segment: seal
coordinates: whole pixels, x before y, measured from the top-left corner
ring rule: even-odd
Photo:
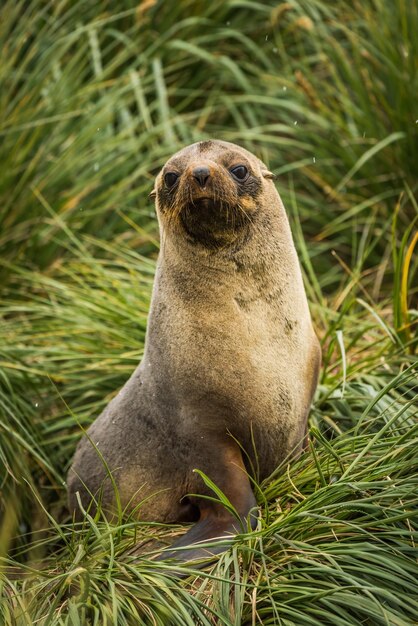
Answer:
[[[69,507],[80,518],[80,508],[94,510],[98,503],[107,515],[128,514],[145,521],[171,522],[197,522],[165,555],[182,560],[198,559],[208,553],[197,544],[256,525],[256,502],[250,482],[266,479],[283,461],[299,454],[306,436],[308,412],[317,383],[320,360],[319,344],[313,329],[299,264],[285,210],[266,166],[247,150],[228,142],[213,140],[191,144],[171,157],[157,177],[154,192],[161,239],[142,362],[81,439],[68,475]],[[223,492],[231,505],[226,507],[214,496],[210,480]]]

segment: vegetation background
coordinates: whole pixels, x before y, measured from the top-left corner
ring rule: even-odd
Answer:
[[[417,236],[418,90],[418,8],[416,0],[266,0],[161,1],[3,0],[0,6],[0,273],[1,327],[0,350],[0,625],[185,625],[405,625],[418,623],[418,568],[417,283]],[[81,528],[74,527],[66,510],[65,475],[82,427],[86,427],[119,388],[141,358],[158,241],[156,221],[149,195],[155,175],[168,156],[183,145],[211,137],[237,142],[258,154],[277,175],[277,186],[287,208],[300,257],[313,317],[323,348],[323,370],[311,417],[310,448],[292,467],[282,467],[257,491],[262,515],[258,531],[241,536],[215,565],[177,581],[134,552],[135,545],[157,535],[168,540],[182,530],[121,521],[116,527],[89,516]]]

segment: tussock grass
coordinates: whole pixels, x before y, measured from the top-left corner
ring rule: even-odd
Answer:
[[[5,0],[0,8],[0,280],[0,625],[164,624],[405,625],[415,623],[418,612],[417,515],[417,256],[417,130],[416,118],[418,6],[415,2],[376,0],[331,3],[303,0],[281,3],[214,0],[206,4],[149,2],[51,3]],[[183,529],[123,521],[111,526],[100,515],[75,528],[66,511],[65,475],[78,438],[129,375],[141,357],[158,243],[155,217],[149,196],[154,176],[168,155],[183,144],[214,136],[242,144],[268,162],[289,213],[315,323],[323,348],[323,369],[310,420],[310,448],[297,462],[282,466],[256,491],[261,513],[258,530],[240,536],[218,562],[199,572],[183,566],[183,580],[174,579],[171,566],[150,561],[155,540],[169,543]]]

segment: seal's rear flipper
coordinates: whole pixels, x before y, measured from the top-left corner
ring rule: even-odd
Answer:
[[[220,500],[211,499],[213,494],[208,495],[207,485],[200,484],[202,496],[197,495],[189,496],[190,501],[199,509],[200,515],[199,519],[195,525],[169,548],[159,555],[158,560],[173,558],[181,562],[206,559],[225,551],[231,543],[228,539],[241,532],[247,532],[249,525],[254,530],[257,524],[256,502],[243,461],[240,448],[233,440],[229,440],[219,446],[220,457],[215,472],[211,466],[211,478],[216,485],[215,489],[220,490],[227,498],[235,514],[226,508]],[[217,539],[221,540],[217,543],[210,546],[205,545]]]

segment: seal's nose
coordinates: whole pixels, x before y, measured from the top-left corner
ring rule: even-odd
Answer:
[[[193,177],[197,180],[200,186],[200,187],[204,188],[208,179],[210,176],[210,172],[207,166],[200,166],[196,168],[195,168],[192,173]]]

